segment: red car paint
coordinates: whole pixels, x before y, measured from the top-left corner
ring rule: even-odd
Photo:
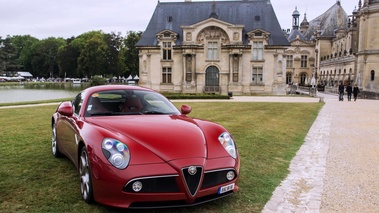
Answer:
[[[79,94],[80,100],[76,99],[72,102],[63,102],[52,116],[53,136],[53,152],[54,156],[54,142],[59,153],[68,157],[79,169],[81,151],[83,146],[88,154],[90,173],[91,187],[94,201],[111,206],[127,208],[145,208],[183,206],[195,205],[223,197],[224,194],[218,195],[221,186],[231,186],[224,189],[231,190],[225,194],[238,191],[238,181],[240,161],[237,149],[235,147],[236,156],[232,157],[226,150],[219,140],[220,135],[228,131],[221,126],[208,121],[186,117],[191,110],[189,106],[184,105],[181,113],[177,110],[164,114],[126,114],[89,116],[88,111],[95,106],[89,105],[89,98],[101,96],[102,91],[117,91],[149,93],[160,96],[158,93],[148,89],[134,86],[114,85],[90,87]],[[130,153],[130,160],[126,169],[119,169],[112,165],[105,155],[102,146],[103,138],[110,138],[121,142],[126,145]],[[143,182],[143,192],[130,191],[128,183],[133,183],[138,181]],[[195,171],[199,171],[197,182],[193,185],[188,182],[195,182],[191,177],[190,166],[195,166]],[[173,187],[168,192],[160,186],[154,185],[154,181],[167,181],[168,188]],[[223,174],[233,170],[236,176],[231,180],[223,180]],[[74,108],[75,103],[79,103],[80,110]],[[148,97],[147,100],[141,100],[146,104],[150,101]],[[150,189],[144,189],[144,185],[148,185]],[[173,201],[171,204],[166,201]]]

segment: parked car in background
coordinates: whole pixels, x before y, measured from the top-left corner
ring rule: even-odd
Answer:
[[[222,126],[209,121],[187,117],[192,108],[183,104],[180,111],[168,100],[160,94],[149,89],[134,86],[116,85],[91,87],[79,93],[72,102],[64,102],[59,105],[56,111],[52,116],[52,154],[57,157],[64,155],[72,161],[79,171],[82,198],[88,203],[95,201],[110,206],[126,208],[144,208],[190,206],[199,204],[227,196],[238,190],[238,182],[240,167],[240,160],[237,148],[234,140],[230,133]]]

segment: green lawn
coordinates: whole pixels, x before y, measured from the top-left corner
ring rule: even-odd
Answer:
[[[295,155],[323,104],[319,103],[234,103],[230,102],[198,103],[191,103],[192,111],[191,116],[217,122],[226,127],[232,134],[238,146],[241,158],[241,170],[239,182],[240,191],[232,196],[196,207],[187,208],[141,211],[128,211],[111,208],[98,204],[89,205],[81,200],[78,174],[72,163],[66,158],[57,159],[52,156],[50,148],[51,136],[50,130],[51,115],[57,106],[49,106],[7,109],[0,109],[0,212],[152,212],[260,212],[276,187],[287,174],[290,161]],[[174,103],[179,107],[182,103]]]

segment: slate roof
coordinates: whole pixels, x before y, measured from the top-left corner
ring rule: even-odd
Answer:
[[[181,26],[188,26],[209,19],[213,11],[217,13],[219,20],[237,25],[244,25],[243,34],[243,44],[248,44],[246,33],[258,29],[266,31],[270,33],[269,42],[268,40],[269,45],[282,46],[290,46],[290,44],[284,35],[272,6],[270,0],[241,0],[239,1],[215,1],[215,10],[213,10],[213,1],[195,2],[158,2],[154,12],[150,21],[140,40],[136,46],[157,46],[157,41],[156,34],[165,30],[169,30],[178,34],[177,45],[181,45],[183,40],[183,32]],[[255,16],[260,16],[260,21],[255,20]],[[168,17],[173,18],[169,21]]]
[[[308,40],[312,39],[312,37],[316,31],[320,30],[321,32],[321,36],[324,37],[334,37],[335,35],[335,30],[344,29],[342,30],[347,30],[348,28],[348,16],[347,14],[342,7],[340,1],[336,1],[338,2],[336,3],[324,13],[316,18],[309,22],[309,26],[308,30],[304,33],[305,38]]]
[[[297,39],[300,39],[301,41],[305,41],[305,38],[301,32],[297,29],[293,29],[288,37],[288,40],[291,42]]]

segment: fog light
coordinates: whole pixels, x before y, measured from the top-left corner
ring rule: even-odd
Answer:
[[[234,179],[235,178],[235,174],[234,171],[229,171],[226,176],[226,178],[230,181]]]
[[[142,190],[142,183],[139,181],[137,181],[132,184],[132,189],[136,192],[138,192]]]

